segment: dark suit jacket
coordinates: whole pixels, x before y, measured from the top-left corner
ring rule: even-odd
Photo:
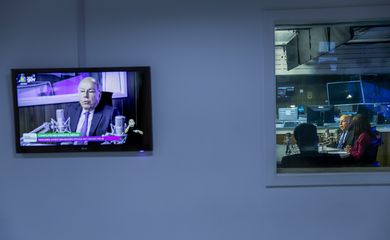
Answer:
[[[355,139],[354,137],[353,130],[351,129],[349,129],[347,133],[347,135],[345,139],[344,143],[342,147],[343,149],[348,145],[353,146],[354,144]],[[338,136],[336,146],[337,148],[338,142],[339,141],[342,134],[341,130],[339,133],[338,131]]]
[[[319,153],[314,151],[312,152],[307,152],[300,154],[296,154],[283,157],[281,163],[280,167],[285,168],[298,168],[331,167],[342,167],[349,163],[347,163],[337,154]]]
[[[353,133],[353,129],[349,129],[343,145],[342,147],[343,149],[348,145],[353,146],[356,139],[355,138]],[[339,141],[342,134],[342,131],[339,129],[338,128],[337,135],[337,141],[332,143],[333,144],[329,144],[329,147],[337,148],[338,144]]]
[[[120,114],[114,107],[107,105],[103,106],[98,106],[95,110],[91,124],[89,136],[101,136],[107,132],[111,132],[110,123],[114,123],[115,116]],[[70,105],[66,110],[65,117],[70,117],[70,127],[72,132],[76,132],[77,126],[80,116],[82,112],[82,109],[79,103],[75,103]]]

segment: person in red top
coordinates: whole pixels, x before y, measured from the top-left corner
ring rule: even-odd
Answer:
[[[367,117],[361,114],[358,114],[353,118],[352,123],[352,127],[354,132],[354,136],[356,140],[352,148],[350,145],[345,147],[345,151],[350,154],[353,161],[363,164],[370,164],[375,162],[378,148],[378,146],[376,143],[377,140],[375,134],[371,129],[371,127]]]

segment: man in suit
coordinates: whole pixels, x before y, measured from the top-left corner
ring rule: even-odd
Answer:
[[[297,126],[294,130],[294,137],[298,146],[300,153],[283,157],[281,163],[280,167],[285,168],[298,168],[321,167],[338,167],[343,166],[346,164],[342,158],[338,154],[318,153],[318,147],[319,139],[317,133],[317,129],[315,125],[308,123],[302,123]]]
[[[114,122],[115,116],[119,114],[113,107],[109,105],[99,104],[102,94],[101,86],[97,80],[91,77],[86,77],[80,81],[78,87],[79,103],[70,105],[66,110],[68,118],[70,116],[70,127],[72,132],[77,132],[81,133],[81,136],[100,136],[106,133],[111,131],[110,124]]]
[[[340,149],[344,149],[347,146],[353,146],[354,142],[354,137],[353,130],[351,127],[352,117],[348,115],[341,115],[340,118],[339,127],[338,136],[336,144],[337,144],[336,147]]]

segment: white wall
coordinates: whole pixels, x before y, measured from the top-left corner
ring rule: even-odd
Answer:
[[[386,1],[329,1],[324,5],[303,0],[294,4],[281,0],[265,3],[258,1],[176,1],[160,1],[91,0],[85,2],[85,35],[79,36],[78,10],[80,6],[76,1],[42,0],[38,1],[4,0],[0,2],[0,74],[3,86],[0,90],[1,114],[0,123],[3,127],[0,147],[0,239],[8,240],[131,239],[186,239],[222,239],[227,240],[248,239],[321,239],[388,240],[390,235],[388,224],[390,217],[389,198],[390,192],[387,186],[323,187],[299,188],[266,188],[267,182],[264,172],[268,161],[261,149],[272,151],[272,144],[262,137],[267,110],[260,92],[272,86],[264,76],[264,71],[262,19],[264,8],[348,6],[354,4],[380,4]],[[79,63],[88,66],[116,66],[151,65],[152,71],[154,150],[152,156],[137,156],[128,153],[114,154],[51,154],[15,155],[14,145],[10,67],[77,67]]]

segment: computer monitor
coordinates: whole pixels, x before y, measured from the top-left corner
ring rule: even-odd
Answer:
[[[295,108],[279,108],[278,111],[279,116],[278,120],[281,121],[296,121],[298,118],[298,108],[294,107]]]
[[[298,112],[298,114],[301,115],[305,114],[305,109],[304,105],[299,105],[297,106]]]
[[[334,123],[335,121],[334,117],[335,115],[334,106],[328,105],[310,105],[312,106],[307,106],[307,123],[312,123],[317,125],[318,126],[323,126],[325,122],[326,123]]]

